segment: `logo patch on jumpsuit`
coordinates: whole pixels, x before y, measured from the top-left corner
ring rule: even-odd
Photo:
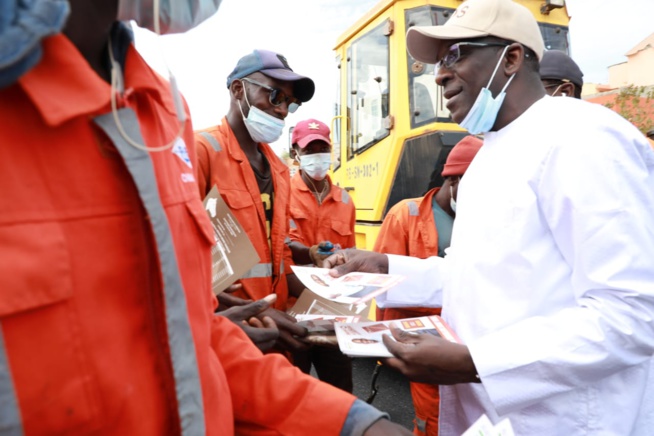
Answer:
[[[178,138],[175,143],[171,150],[173,154],[174,154],[180,159],[190,168],[192,168],[192,164],[185,143],[182,138]]]

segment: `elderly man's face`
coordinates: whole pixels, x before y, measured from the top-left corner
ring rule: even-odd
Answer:
[[[501,44],[491,38],[482,38],[473,40],[455,41],[442,46],[437,58],[444,60],[436,72],[436,83],[443,87],[444,97],[448,99],[447,106],[455,122],[460,123],[465,117],[477,98],[481,89],[487,85],[498,62],[503,49],[507,44]],[[493,95],[497,94],[506,80],[501,78],[499,71],[490,86]],[[452,61],[452,50],[456,50],[456,60]],[[467,45],[472,42],[477,45]]]

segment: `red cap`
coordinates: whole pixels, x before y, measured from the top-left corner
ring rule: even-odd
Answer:
[[[311,142],[317,140],[325,142],[331,146],[330,137],[330,130],[328,126],[322,122],[314,119],[310,119],[301,121],[296,124],[292,132],[292,138],[291,143],[296,144],[301,148],[305,147]]]
[[[483,144],[482,140],[469,134],[456,144],[449,154],[443,170],[441,174],[443,177],[454,176],[460,176],[464,174],[477,153]]]

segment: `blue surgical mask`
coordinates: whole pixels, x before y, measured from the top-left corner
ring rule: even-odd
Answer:
[[[498,69],[502,59],[508,48],[509,47],[505,47],[486,87],[482,88],[475,102],[464,119],[459,125],[464,128],[470,133],[474,135],[487,132],[492,128],[495,123],[496,119],[505,97],[505,91],[516,74],[512,75],[498,95],[494,99],[489,87],[493,80]]]
[[[307,173],[308,176],[315,180],[323,180],[325,177],[331,165],[331,153],[315,153],[296,157],[296,158],[300,165],[300,169]]]
[[[140,26],[159,34],[183,33],[195,27],[217,12],[222,0],[119,0],[118,19],[122,21],[133,20]]]
[[[250,105],[247,96],[245,88],[243,90],[246,102],[249,107],[249,112],[247,118],[244,115],[239,101],[239,106],[245,126],[254,142],[271,143],[277,140],[281,137],[285,123],[280,119],[270,115],[259,109],[254,106]]]
[[[64,0],[34,0],[30,1],[0,1],[0,88],[10,86],[37,64],[41,58],[42,54],[41,40],[46,37],[60,32],[66,22],[70,9],[68,1]]]

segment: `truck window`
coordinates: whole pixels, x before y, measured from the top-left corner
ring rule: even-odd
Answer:
[[[348,51],[348,111],[351,121],[348,154],[348,159],[368,148],[389,135],[388,123],[389,109],[389,41],[386,30],[388,24],[384,22],[352,43]]]
[[[569,50],[568,29],[560,26],[542,23],[539,23],[539,27],[543,38],[546,50],[559,50],[564,52],[569,55],[570,54]]]
[[[408,94],[411,125],[412,129],[436,121],[446,122],[451,121],[449,112],[445,107],[446,102],[442,95],[442,89],[435,84],[434,64],[424,64],[414,59],[407,53],[407,69],[409,88]],[[447,21],[454,9],[429,6],[423,6],[406,10],[405,15],[406,28],[414,26],[441,25]]]

